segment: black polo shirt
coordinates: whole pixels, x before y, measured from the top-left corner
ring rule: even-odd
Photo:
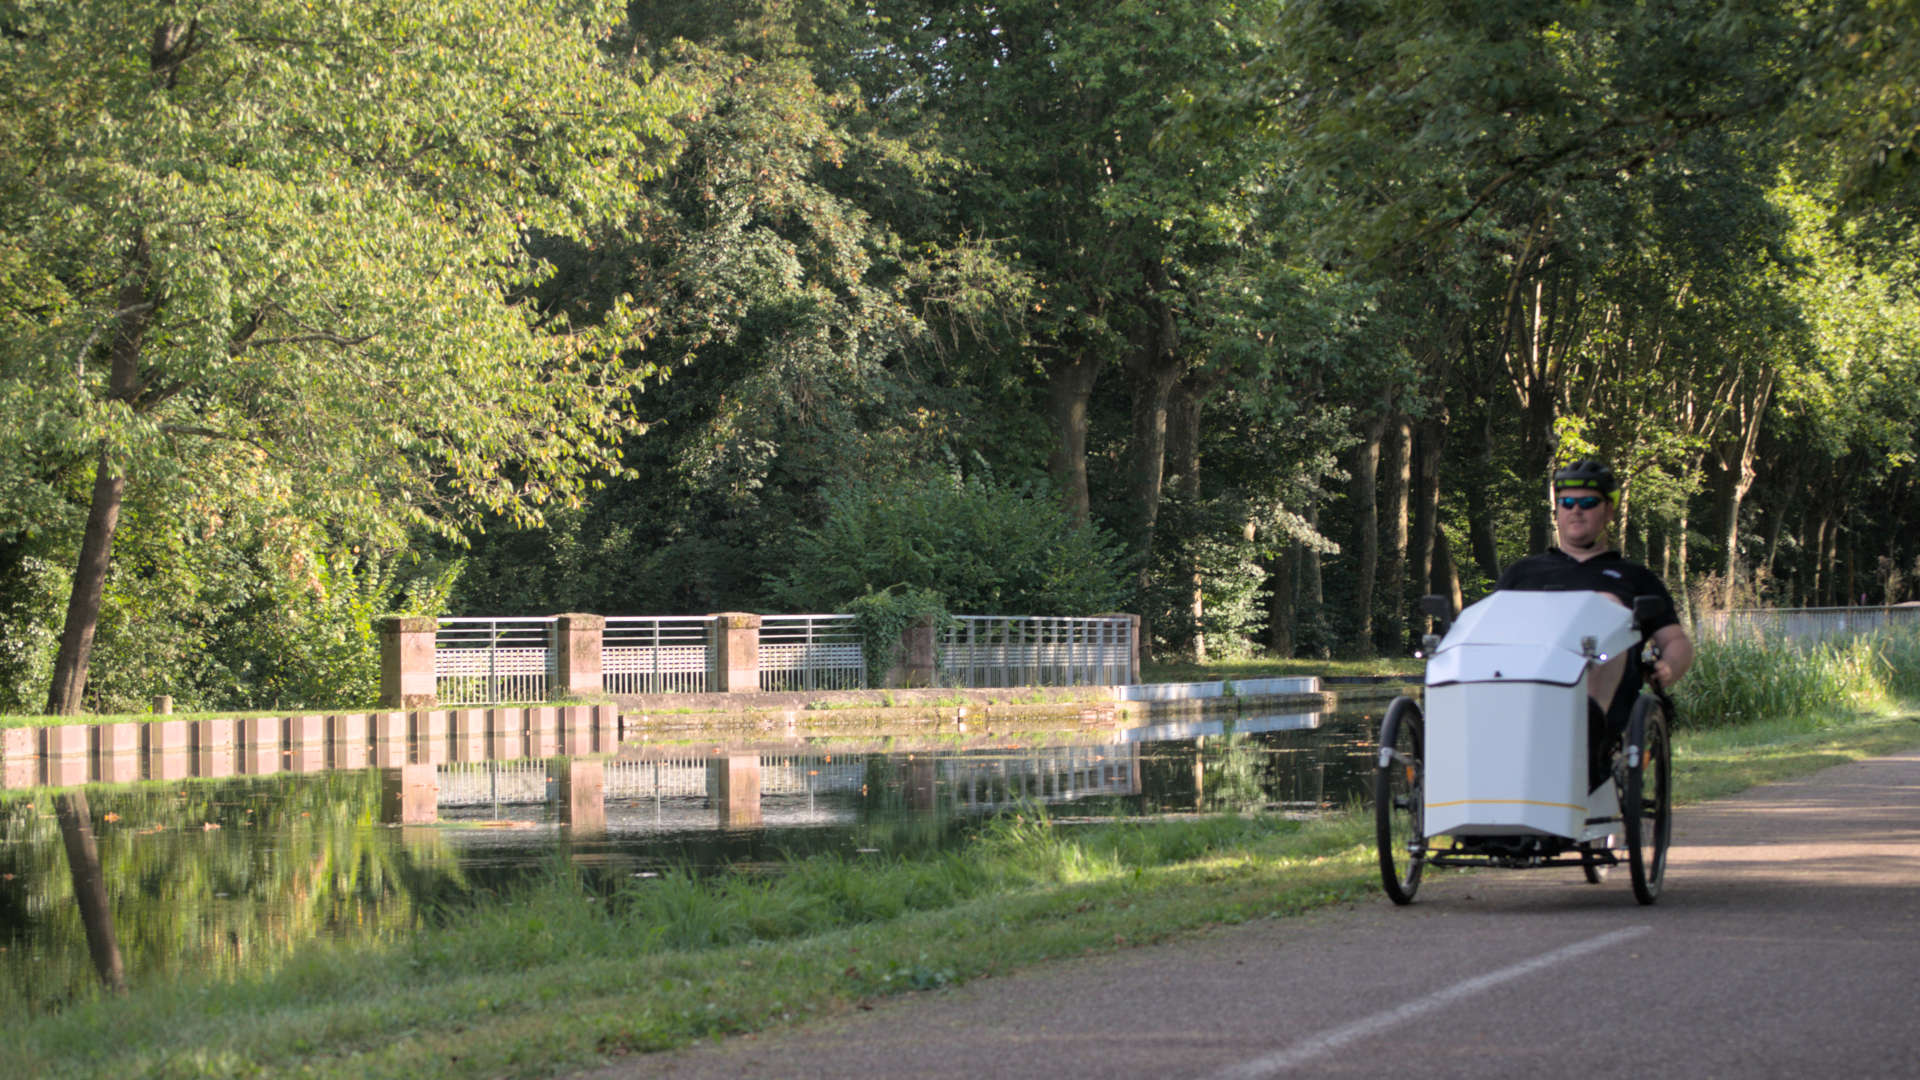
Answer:
[[[1630,611],[1637,596],[1658,596],[1662,601],[1662,610],[1644,630],[1650,639],[1654,632],[1679,622],[1670,592],[1658,575],[1611,549],[1582,562],[1552,546],[1546,552],[1520,560],[1507,569],[1496,584],[1496,590],[1539,591],[1594,591],[1607,593],[1620,599]],[[1606,712],[1613,734],[1625,729],[1631,704],[1643,685],[1641,649],[1635,648],[1629,652],[1629,661],[1620,686]]]
[[[1663,610],[1645,630],[1648,634],[1679,622],[1671,594],[1660,577],[1638,563],[1628,560],[1616,550],[1609,550],[1583,561],[1576,559],[1557,548],[1550,547],[1546,552],[1520,560],[1507,569],[1495,586],[1497,590],[1538,591],[1597,591],[1613,595],[1631,610],[1636,597],[1650,595],[1662,598]]]

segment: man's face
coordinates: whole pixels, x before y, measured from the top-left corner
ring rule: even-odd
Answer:
[[[1581,488],[1565,488],[1556,493],[1554,504],[1555,519],[1561,546],[1565,548],[1592,548],[1600,543],[1611,517],[1611,504],[1600,491]]]

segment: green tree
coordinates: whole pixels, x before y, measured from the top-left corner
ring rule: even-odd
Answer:
[[[89,489],[48,709],[78,710],[121,510],[131,488],[232,516],[324,522],[393,547],[416,527],[450,533],[481,508],[535,523],[548,505],[574,503],[596,473],[614,469],[636,370],[618,356],[643,327],[643,314],[616,300],[591,328],[531,302],[530,293],[551,270],[528,249],[535,235],[588,241],[595,225],[624,220],[671,137],[668,97],[597,49],[618,19],[611,4],[398,0],[334,7],[274,0],[188,5],[126,1],[94,4],[10,2],[0,18],[0,416],[0,508],[17,532],[75,525],[66,494],[77,483]]]

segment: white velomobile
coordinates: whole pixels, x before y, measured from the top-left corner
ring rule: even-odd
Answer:
[[[1425,597],[1421,609],[1443,622],[1444,638],[1428,635],[1424,709],[1410,697],[1395,698],[1382,723],[1374,786],[1379,856],[1385,890],[1397,904],[1411,903],[1425,866],[1582,866],[1589,882],[1599,883],[1613,865],[1628,862],[1634,895],[1643,904],[1653,903],[1660,892],[1671,825],[1670,702],[1657,686],[1634,701],[1625,737],[1610,748],[1604,781],[1588,790],[1589,679],[1605,664],[1644,644],[1643,624],[1661,605],[1656,598],[1640,598],[1633,613],[1603,593],[1499,591],[1468,607],[1446,628],[1447,606],[1440,597]]]

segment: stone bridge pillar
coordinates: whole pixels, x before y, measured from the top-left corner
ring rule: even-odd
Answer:
[[[553,688],[553,694],[578,698],[599,696],[603,691],[602,645],[606,619],[601,615],[570,613],[558,615],[556,648],[558,656],[557,686]]]
[[[759,673],[758,652],[761,615],[749,613],[731,612],[714,615],[711,646],[712,690],[724,693],[753,693],[759,690]]]
[[[937,677],[936,664],[937,631],[933,617],[924,617],[916,620],[902,630],[897,662],[884,674],[883,683],[890,688],[929,687],[935,685]]]
[[[430,708],[436,704],[435,662],[434,655],[438,619],[421,616],[388,616],[379,620],[381,655],[380,708],[406,710]]]

